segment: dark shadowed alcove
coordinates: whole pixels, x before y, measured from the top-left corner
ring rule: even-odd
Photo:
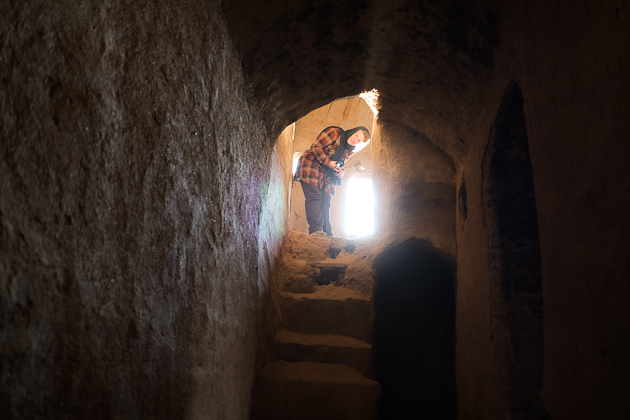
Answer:
[[[512,415],[527,419],[546,419],[542,398],[543,346],[543,306],[540,251],[533,177],[521,91],[515,82],[505,90],[495,122],[492,128],[482,167],[483,179],[482,197],[484,209],[484,222],[490,233],[490,271],[496,296],[493,313],[498,331],[498,340],[503,341],[501,357],[505,366],[505,380],[509,395],[508,408]]]
[[[454,265],[427,242],[412,238],[383,252],[378,258],[375,265],[376,271],[374,348],[375,354],[375,376],[382,386],[378,409],[379,420],[397,419],[455,419],[457,415],[457,400],[455,382],[455,308]]]

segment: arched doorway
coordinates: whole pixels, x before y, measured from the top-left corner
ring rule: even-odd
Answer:
[[[315,110],[298,120],[295,124],[293,149],[294,169],[300,154],[309,148],[320,132],[328,126],[341,126],[344,130],[359,126],[365,126],[373,133],[374,120],[375,116],[374,111],[363,96],[356,97],[340,99]],[[332,228],[333,232],[336,236],[348,238],[357,236],[346,230],[346,204],[349,184],[355,175],[371,174],[373,169],[372,160],[372,150],[371,142],[364,147],[359,147],[357,152],[345,163],[345,173],[342,184],[336,188],[336,195],[332,199],[330,211]],[[304,195],[299,182],[295,181],[292,185],[291,194],[289,220],[289,227],[299,232],[308,233],[308,224],[306,220],[304,205]]]
[[[378,420],[431,419],[455,419],[457,415],[457,399],[455,383],[455,301],[454,264],[425,241],[412,238],[382,253],[376,260],[375,323],[374,333],[375,375],[381,386],[381,395],[378,407]]]

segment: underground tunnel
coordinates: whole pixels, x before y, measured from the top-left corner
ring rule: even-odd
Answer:
[[[628,174],[630,119],[630,9],[624,1],[375,0],[307,1],[183,0],[16,2],[0,0],[0,418],[15,419],[362,419],[430,415],[461,419],[625,419],[630,417],[630,337],[629,235],[630,181]],[[295,211],[291,168],[299,120],[324,106],[335,110],[345,99],[365,109],[358,94],[378,90],[378,114],[371,125],[370,158],[355,156],[371,173],[375,201],[373,234],[359,237],[337,226],[338,238],[314,238],[302,233]],[[388,367],[405,361],[409,367],[396,377]],[[344,124],[334,111],[335,121],[322,120],[312,127]]]

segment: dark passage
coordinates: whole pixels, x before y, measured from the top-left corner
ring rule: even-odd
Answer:
[[[505,351],[507,387],[509,391],[509,409],[512,417],[535,420],[547,418],[542,398],[542,385],[544,353],[543,332],[543,304],[540,249],[533,174],[530,158],[526,123],[523,108],[524,101],[519,86],[513,82],[505,91],[490,137],[483,165],[484,183],[489,188],[482,195],[485,214],[485,223],[499,240],[490,260],[493,281],[500,285],[501,299],[494,312],[495,323],[500,324],[507,342],[503,345]]]
[[[376,262],[377,279],[375,297],[375,327],[374,332],[375,374],[382,387],[378,408],[378,420],[433,419],[455,419],[457,415],[457,402],[455,380],[455,309],[454,266],[428,243],[414,238],[383,252]]]

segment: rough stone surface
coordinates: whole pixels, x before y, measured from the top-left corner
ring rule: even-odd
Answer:
[[[374,167],[384,199],[382,233],[369,252],[359,242],[353,255],[370,256],[415,236],[457,260],[457,385],[459,419],[505,419],[515,379],[509,373],[510,361],[496,355],[506,343],[495,308],[504,302],[492,268],[494,224],[484,222],[482,164],[503,93],[514,82],[520,87],[531,160],[539,232],[544,323],[543,406],[553,420],[630,417],[630,343],[629,226],[630,186],[627,164],[630,154],[630,8],[625,0],[577,1],[516,0],[374,1],[200,0],[140,2],[1,0],[0,11],[0,418],[247,418],[255,368],[264,362],[263,345],[275,334],[279,288],[268,283],[285,223],[286,189],[280,184],[288,146],[271,147],[286,126],[333,100],[374,88],[380,91],[380,112],[373,147]],[[349,264],[344,287],[362,290],[373,270],[368,262],[354,275]],[[330,240],[320,239],[322,254],[330,253]],[[337,258],[350,254],[344,245]]]
[[[630,100],[630,8],[620,0],[563,2],[531,1],[454,1],[432,2],[388,1],[301,3],[279,1],[260,9],[244,7],[244,0],[231,1],[230,20],[256,96],[264,99],[266,108],[275,110],[279,128],[336,98],[377,87],[381,94],[380,121],[391,121],[421,135],[444,151],[453,162],[455,189],[437,193],[435,198],[454,201],[458,190],[458,217],[452,212],[456,241],[448,243],[449,234],[437,236],[426,226],[420,236],[457,257],[457,374],[459,418],[505,418],[511,379],[505,374],[509,361],[495,356],[502,330],[492,310],[503,300],[490,276],[490,228],[483,223],[481,163],[502,95],[513,80],[521,87],[532,163],[541,252],[544,323],[543,403],[552,419],[624,418],[630,415],[629,389],[630,363],[624,355],[630,351],[630,287],[626,281],[629,262],[627,249],[630,176],[627,172]],[[403,146],[393,137],[392,148]],[[394,242],[406,240],[402,233]],[[411,199],[427,191],[422,188]]]
[[[377,200],[376,227],[381,247],[396,244],[413,237],[427,239],[437,248],[452,256],[456,256],[455,227],[455,170],[452,160],[441,150],[434,145],[421,133],[394,121],[379,119],[379,130],[373,148],[378,151],[375,158],[375,193]]]
[[[261,308],[268,297],[267,281],[286,225],[289,143],[279,142],[272,160],[277,133],[270,137],[244,90],[245,82],[217,3],[201,1],[169,2],[1,2],[0,11],[0,415],[1,419],[35,418],[162,418],[247,419],[254,376]]]
[[[352,240],[340,238],[325,238],[306,235],[290,229],[285,237],[281,254],[274,276],[276,287],[280,290],[293,293],[311,293],[316,290],[320,279],[322,284],[331,284],[338,287],[342,287],[360,292],[364,297],[371,298],[374,286],[373,259],[379,248],[375,238],[364,238]],[[345,267],[342,271],[331,267]],[[329,282],[333,276],[334,280]]]
[[[356,245],[350,241],[338,238],[325,238],[306,235],[290,230],[286,236],[280,259],[273,276],[274,308],[279,319],[273,319],[269,329],[278,330],[274,337],[270,337],[261,352],[264,358],[253,393],[252,419],[343,419],[347,418],[374,419],[379,387],[378,383],[366,379],[372,376],[372,347],[369,343],[374,321],[372,300],[361,290],[370,290],[373,286],[372,275],[363,275],[357,283],[348,282],[345,277],[348,267],[367,266],[366,244],[360,244],[359,251],[355,256]],[[330,262],[338,258],[344,262]],[[350,253],[349,245],[355,245]]]
[[[338,364],[307,362],[292,363],[283,361],[269,363],[261,372],[256,382],[253,414],[253,420],[368,420],[373,418],[379,391],[378,383],[366,378],[350,367]]]
[[[351,337],[328,334],[302,334],[284,330],[276,333],[273,353],[278,359],[291,362],[308,361],[327,363],[338,363],[350,366],[366,377],[372,377],[372,346],[364,342]]]
[[[284,293],[280,303],[280,309],[282,316],[282,325],[292,331],[311,334],[332,334],[349,336],[367,342],[371,342],[373,318],[373,308],[372,303],[366,296],[355,290],[329,285],[319,287],[313,293],[303,294]]]
[[[513,83],[505,90],[482,162],[482,195],[483,220],[489,232],[490,265],[490,277],[494,294],[492,312],[495,328],[499,333],[496,339],[495,356],[503,361],[509,411],[515,415],[530,418],[545,418],[545,410],[542,401],[542,377],[544,360],[543,313],[540,248],[534,188],[528,141],[523,111],[523,99],[517,84]]]

